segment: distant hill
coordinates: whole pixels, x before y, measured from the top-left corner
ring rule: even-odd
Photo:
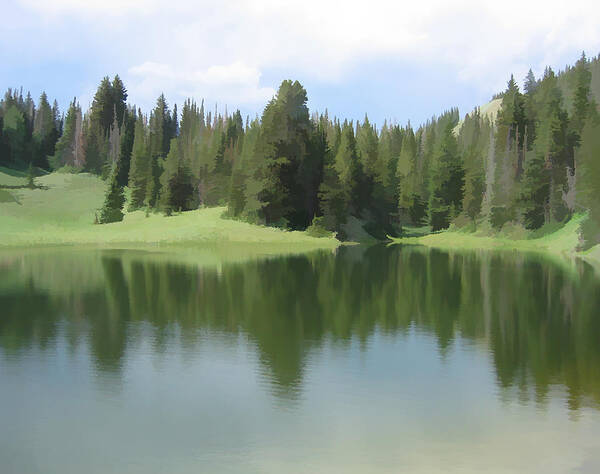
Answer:
[[[573,92],[575,88],[574,82],[575,78],[573,66],[568,66],[563,70],[558,72],[558,85],[562,93],[565,108],[571,115],[573,103]],[[600,106],[600,54],[590,60],[589,65],[592,75],[590,87],[592,94],[596,101]],[[494,122],[501,108],[502,98],[501,96],[479,107],[481,116],[489,118],[493,122]],[[454,134],[458,135],[463,123],[461,119],[453,130]],[[467,114],[472,114],[475,109]]]
[[[497,116],[497,115],[501,108],[502,98],[497,98],[499,99],[494,99],[478,108],[482,117],[488,117],[493,123]],[[460,120],[453,130],[454,134],[458,135],[464,121]],[[468,114],[469,115],[473,113],[473,111]]]

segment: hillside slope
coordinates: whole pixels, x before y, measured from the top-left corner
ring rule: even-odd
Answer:
[[[502,99],[494,99],[487,103],[479,107],[481,117],[486,117],[492,122],[494,122],[501,108]],[[453,132],[456,135],[458,135],[462,127],[464,120],[460,120],[456,126],[454,127]],[[474,111],[472,111],[467,115],[471,115]]]

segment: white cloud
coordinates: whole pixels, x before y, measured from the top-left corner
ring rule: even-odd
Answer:
[[[341,82],[366,60],[416,62],[431,66],[433,71],[438,64],[449,66],[461,80],[479,90],[495,91],[503,87],[509,72],[522,79],[530,65],[539,73],[545,64],[555,64],[567,55],[584,49],[595,55],[600,49],[600,4],[584,0],[558,1],[526,1],[506,0],[497,2],[424,0],[413,1],[353,0],[340,1],[310,0],[291,2],[278,0],[180,1],[165,4],[156,0],[21,0],[21,4],[42,18],[51,18],[59,32],[67,32],[71,23],[82,25],[94,47],[111,51],[118,60],[129,68],[129,87],[131,95],[143,97],[161,90],[176,98],[185,94],[240,103],[254,103],[272,95],[272,89],[261,84],[261,72],[275,70],[330,83]]]
[[[21,0],[22,4],[34,10],[41,11],[52,14],[58,14],[68,12],[76,12],[82,14],[102,14],[114,16],[115,15],[129,14],[134,9],[139,9],[146,10],[150,9],[154,10],[160,6],[159,0],[50,0]]]
[[[236,105],[240,103],[251,104],[263,104],[275,94],[274,88],[260,86],[260,72],[256,68],[248,66],[241,62],[235,62],[228,65],[214,65],[204,69],[187,70],[180,68],[175,68],[168,64],[151,62],[146,62],[139,65],[131,67],[128,72],[128,83],[133,84],[138,96],[147,102],[152,101],[162,92],[171,89],[173,84],[177,84],[176,99],[184,99],[188,97],[208,97],[221,103]]]

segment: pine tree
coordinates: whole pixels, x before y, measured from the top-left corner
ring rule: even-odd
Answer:
[[[247,128],[239,158],[234,167],[232,174],[230,190],[229,210],[232,215],[242,215],[247,219],[253,222],[259,222],[261,218],[261,212],[263,204],[260,200],[259,193],[263,189],[259,174],[261,169],[260,162],[262,159],[257,152],[256,147],[260,133],[260,123],[257,118],[251,122]]]
[[[46,169],[49,167],[47,156],[53,156],[57,135],[55,118],[51,107],[48,101],[46,93],[43,91],[40,97],[38,106],[33,123],[34,153],[33,159],[36,166]]]
[[[193,184],[193,177],[188,163],[183,156],[179,139],[173,138],[171,141],[170,149],[164,164],[164,169],[161,179],[161,206],[169,216],[174,211],[185,211],[190,210],[197,206],[195,195],[195,188]]]
[[[490,217],[490,221],[493,227],[499,229],[507,222],[516,218],[516,213],[518,193],[518,185],[522,173],[524,153],[523,145],[526,134],[524,99],[512,74],[502,99],[502,106],[496,121],[495,155],[496,163],[494,180],[493,199]]]
[[[64,123],[64,128],[63,133],[57,143],[55,149],[55,153],[51,160],[51,164],[52,168],[57,169],[63,166],[72,166],[77,167],[81,166],[83,157],[79,142],[81,139],[81,110],[74,97],[69,107]]]
[[[119,173],[117,178],[120,186],[127,186],[130,168],[131,158],[134,140],[136,117],[136,112],[134,108],[126,108],[124,113],[123,122],[121,127],[120,140],[120,149],[119,154],[120,158],[119,165]]]
[[[525,223],[528,228],[536,228],[551,221],[561,221],[568,215],[569,210],[563,198],[564,193],[568,191],[568,175],[574,168],[574,146],[576,142],[575,136],[569,130],[569,122],[567,114],[562,105],[562,95],[557,83],[557,78],[553,71],[548,68],[536,92],[536,99],[539,105],[536,134],[531,153],[527,155],[527,167],[521,193],[525,218]]]
[[[156,207],[161,189],[160,177],[163,171],[161,164],[168,152],[170,144],[172,130],[170,113],[168,107],[164,94],[161,94],[157,100],[156,106],[151,114],[148,129],[148,150],[150,157],[150,166],[147,187],[146,202],[149,207]]]
[[[537,88],[538,82],[536,79],[534,74],[530,68],[524,82],[524,90],[527,95],[533,94]]]
[[[193,177],[186,163],[180,162],[175,174],[171,176],[168,182],[167,195],[167,212],[169,213],[174,210],[179,211],[184,211],[193,209],[194,195]]]
[[[117,125],[119,128],[123,125],[124,117],[126,109],[126,103],[128,95],[125,87],[118,74],[114,78],[111,87],[112,96],[113,116],[113,123],[116,119]]]
[[[298,178],[301,166],[307,157],[310,137],[311,126],[308,113],[306,92],[299,82],[283,81],[275,98],[269,102],[263,113],[261,131],[257,144],[257,152],[265,157],[255,181],[264,185],[258,196],[263,205],[260,210],[261,216],[267,224],[273,224],[295,228],[306,228],[312,218],[306,206],[308,190]]]
[[[147,187],[150,171],[150,157],[148,152],[146,128],[140,110],[135,125],[134,139],[132,151],[128,185],[131,191],[131,195],[130,210],[140,209],[144,204],[144,200],[146,199]]]
[[[523,154],[532,149],[532,145],[535,140],[536,134],[536,129],[538,106],[536,99],[536,92],[538,89],[539,83],[530,69],[525,81],[524,91],[525,90],[523,107],[525,118]]]
[[[478,109],[473,114],[469,114],[465,118],[458,137],[460,153],[463,160],[465,171],[465,180],[463,202],[463,209],[466,214],[474,224],[481,213],[485,186],[485,178],[484,159],[488,151],[489,145],[489,138],[491,126],[487,119],[482,119]]]
[[[118,170],[116,169],[111,173],[110,182],[106,194],[104,204],[101,211],[99,222],[103,224],[122,221],[124,216],[123,209],[125,201],[125,197],[123,187],[119,185],[117,180]]]
[[[430,203],[429,201],[430,224],[434,232],[448,227],[451,219],[459,213],[462,209],[464,178],[464,170],[459,158],[457,141],[453,132],[454,124],[449,121],[444,131],[439,151],[435,159],[432,171],[431,182]]]
[[[362,169],[358,155],[352,122],[343,122],[340,144],[334,160],[334,166],[340,180],[341,185],[345,190],[349,200],[348,205],[352,205],[356,211],[363,206],[359,199],[359,189],[362,179]]]
[[[327,149],[324,155],[323,177],[319,191],[320,206],[323,218],[323,223],[326,229],[333,231],[337,233],[338,238],[344,240],[346,236],[343,231],[343,227],[347,222],[350,212],[350,205],[351,197],[348,189],[343,187],[336,165],[335,155],[332,150]],[[338,146],[338,153],[340,150],[340,146]]]
[[[368,116],[365,114],[364,120],[356,136],[357,147],[362,165],[365,175],[373,181],[375,180],[379,170],[377,169],[378,161],[378,136],[373,126],[369,121]]]
[[[387,201],[386,184],[388,177],[388,163],[379,153],[379,138],[375,128],[369,121],[367,115],[357,134],[357,146],[365,178],[360,187],[360,198],[368,212],[363,216],[367,218],[366,228],[373,234],[382,237],[392,232],[391,221],[391,213],[396,205]]]
[[[104,137],[108,132],[113,122],[114,117],[115,95],[110,81],[108,75],[102,79],[102,80],[94,96],[90,111],[90,120],[92,123],[91,129],[98,129],[99,131],[100,137]]]
[[[18,166],[23,160],[26,151],[27,141],[26,143],[27,133],[25,119],[23,114],[16,105],[9,105],[5,110],[3,118],[3,136],[6,141],[8,150],[7,157],[7,161],[13,166]]]
[[[538,150],[527,151],[524,166],[524,177],[522,185],[522,192],[521,207],[523,214],[523,220],[526,228],[531,229],[536,229],[542,226],[549,217],[549,205],[550,185],[551,179],[548,166],[543,154]]]
[[[84,144],[83,146],[85,158],[85,163],[84,170],[96,174],[101,174],[106,161],[107,151],[107,137],[102,132],[100,124],[88,118],[83,125]]]
[[[596,105],[591,93],[591,81],[592,75],[584,52],[581,57],[577,62],[574,69],[575,81],[573,108],[571,123],[572,128],[578,136],[581,134],[587,118],[596,111]]]
[[[382,182],[386,212],[389,216],[390,220],[395,217],[395,213],[398,201],[397,194],[398,183],[396,178],[397,166],[397,157],[394,156],[392,150],[392,134],[387,124],[388,123],[384,123],[379,136],[378,157],[378,173],[382,178]]]
[[[405,132],[398,161],[397,171],[398,193],[398,206],[400,213],[401,222],[407,222],[409,219],[413,224],[418,225],[423,217],[417,210],[420,204],[420,197],[417,192],[416,185],[417,159],[417,145],[413,129],[409,125]]]

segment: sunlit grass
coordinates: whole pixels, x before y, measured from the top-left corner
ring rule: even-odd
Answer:
[[[597,259],[600,263],[600,247],[596,246],[585,252],[577,252],[580,242],[580,227],[587,217],[585,214],[577,214],[557,230],[538,237],[539,233],[532,233],[527,236],[531,238],[513,238],[507,237],[507,233],[500,233],[496,235],[487,235],[482,232],[467,232],[458,230],[446,231],[428,235],[399,238],[392,238],[394,243],[413,244],[445,249],[489,249],[546,252],[568,256],[576,255],[591,259]]]
[[[127,212],[122,222],[102,225],[94,225],[95,214],[102,205],[105,191],[105,183],[93,175],[53,173],[35,180],[48,189],[17,189],[5,190],[13,199],[4,196],[0,203],[0,247],[73,244],[111,246],[164,245],[188,245],[213,243],[267,244],[277,249],[299,251],[320,248],[334,248],[340,243],[332,238],[314,238],[303,232],[291,232],[268,227],[253,225],[235,220],[221,218],[225,208],[209,208],[186,212],[169,217],[151,212],[147,217],[144,211]]]

